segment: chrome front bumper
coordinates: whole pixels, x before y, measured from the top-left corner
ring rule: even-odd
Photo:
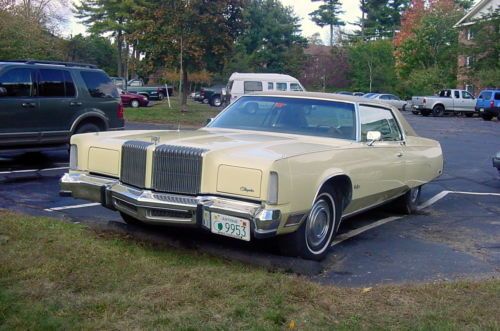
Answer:
[[[252,232],[255,238],[262,238],[275,235],[281,220],[281,212],[277,209],[266,209],[261,204],[214,196],[190,196],[156,192],[144,189],[140,189],[123,184],[117,179],[102,177],[85,173],[66,173],[60,180],[62,194],[69,194],[74,197],[101,203],[104,207],[125,213],[147,223],[201,227],[210,230],[210,213],[214,212],[247,219],[251,221]]]

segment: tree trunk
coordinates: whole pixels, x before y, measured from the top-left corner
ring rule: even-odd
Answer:
[[[122,31],[118,29],[116,41],[117,49],[117,76],[119,77],[123,77],[122,74]]]
[[[182,89],[181,106],[181,110],[182,112],[186,112],[188,111],[187,104],[187,99],[189,91],[189,87],[188,74],[187,70],[184,68],[182,75]]]

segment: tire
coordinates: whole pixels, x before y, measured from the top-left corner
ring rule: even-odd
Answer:
[[[427,110],[421,110],[421,112],[422,116],[426,117],[430,115],[431,111]]]
[[[406,106],[407,108],[407,104],[405,104],[403,105],[401,110],[403,111],[407,111]]]
[[[421,192],[421,186],[411,189],[402,196],[398,198],[391,203],[391,210],[395,211],[402,214],[411,214],[417,211],[418,205],[419,200]]]
[[[280,250],[283,254],[293,256],[299,256],[305,259],[319,261],[324,259],[328,253],[331,241],[338,229],[340,223],[342,211],[341,206],[342,204],[337,194],[325,190],[321,190],[316,199],[307,218],[302,224],[297,231],[290,234],[284,235],[278,238],[278,242]]]
[[[441,105],[437,105],[433,107],[432,114],[435,117],[440,117],[444,115],[445,110],[443,106]]]
[[[203,104],[209,104],[209,99],[208,98],[204,98],[202,101]]]
[[[470,112],[466,112],[464,113],[466,117],[470,118],[473,117],[474,113]]]
[[[159,92],[158,94],[158,98],[160,101],[164,99],[165,97],[164,93],[163,92]]]
[[[484,119],[483,120],[487,121],[491,121],[493,117],[493,115],[489,114],[483,114],[480,116]]]
[[[221,96],[214,96],[211,100],[210,105],[214,107],[220,107],[222,105],[222,101],[220,97]]]
[[[120,213],[120,214],[124,222],[130,225],[134,225],[138,226],[139,225],[143,225],[144,223],[137,219],[125,213],[121,212]]]
[[[132,108],[138,108],[140,105],[139,101],[134,99],[135,100],[131,100],[130,104]]]
[[[91,123],[85,123],[80,125],[79,125],[75,131],[74,134],[80,134],[87,133],[98,132],[102,130],[95,124]]]

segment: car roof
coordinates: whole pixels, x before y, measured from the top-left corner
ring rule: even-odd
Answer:
[[[47,68],[52,68],[56,67],[59,68],[87,70],[101,71],[103,70],[92,64],[80,63],[72,62],[50,61],[25,60],[0,60],[0,66],[6,66],[11,65],[20,66],[18,65],[25,66],[33,66]]]
[[[269,73],[241,73],[235,72],[230,76],[229,80],[240,79],[254,79],[258,78],[262,79],[285,80],[299,81],[297,79],[291,76],[283,74]]]

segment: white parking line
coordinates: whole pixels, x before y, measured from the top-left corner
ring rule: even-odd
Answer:
[[[19,170],[8,171],[4,171],[0,172],[0,175],[17,174],[27,173],[34,172],[42,172],[60,170],[66,170],[70,168],[68,167],[56,167],[54,168],[33,169]]]
[[[88,203],[86,204],[74,205],[57,207],[44,209],[44,211],[50,211],[48,212],[55,211],[71,209],[83,208],[96,206],[100,206],[102,204],[98,203]]]

